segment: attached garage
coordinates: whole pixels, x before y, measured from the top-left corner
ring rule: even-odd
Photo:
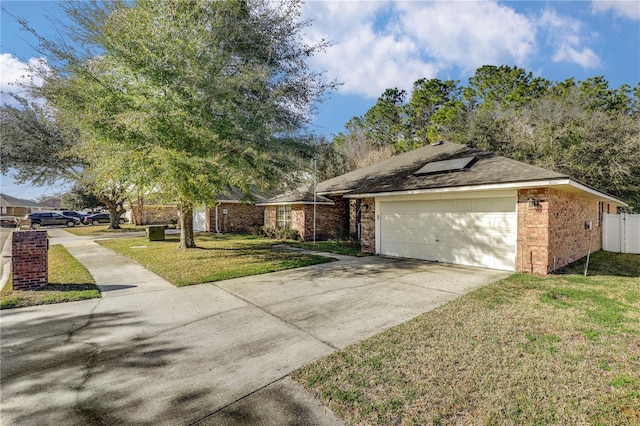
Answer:
[[[355,220],[362,252],[511,271],[547,274],[600,249],[602,238],[602,214],[615,213],[617,208],[627,206],[624,202],[572,179],[567,175],[473,148],[448,142],[439,142],[398,155],[376,164],[344,174],[318,184],[316,190],[319,195],[340,197],[353,200],[349,218]]]
[[[385,255],[485,267],[504,270],[515,271],[516,263],[517,220],[516,211],[516,193],[507,196],[440,199],[390,200],[381,199],[376,208],[379,225],[378,253]]]

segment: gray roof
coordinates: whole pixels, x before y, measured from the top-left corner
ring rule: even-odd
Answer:
[[[314,204],[314,195],[313,186],[305,185],[270,198],[262,202],[257,203],[257,205],[291,204]],[[315,204],[334,204],[334,202],[328,198],[319,195],[315,195]]]
[[[253,199],[249,198],[243,193],[239,189],[234,188],[222,193],[216,194],[216,199],[219,203],[224,202],[236,202],[259,203],[265,201],[276,193],[265,193],[255,189],[251,190],[251,196]]]
[[[4,194],[0,194],[0,205],[7,207],[22,207],[35,208],[52,207],[50,206],[41,204],[31,200],[20,199],[16,197],[11,196]]]
[[[395,192],[439,188],[520,182],[569,178],[569,176],[507,158],[488,152],[449,142],[444,142],[434,145],[429,145],[398,155],[379,163],[318,183],[317,192],[324,194],[338,193],[365,194],[387,192]],[[474,157],[478,160],[467,169],[445,173],[417,175],[415,173],[427,164],[439,161],[459,159],[464,157]]]

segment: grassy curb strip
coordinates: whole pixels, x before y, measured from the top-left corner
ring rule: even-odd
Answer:
[[[565,274],[542,277],[517,274],[481,289],[403,324],[309,365],[294,373],[293,377],[349,424],[594,424],[611,425],[640,424],[640,256],[599,252],[591,257],[590,276],[582,276],[583,259]]]
[[[111,235],[117,233],[140,232],[144,232],[146,228],[143,226],[137,226],[129,224],[122,224],[120,229],[108,229],[108,225],[88,225],[78,226],[70,228],[64,228],[64,230],[77,236]]]
[[[272,248],[278,241],[251,236],[200,234],[195,237],[198,248],[181,251],[177,249],[179,235],[167,235],[165,241],[146,241],[145,237],[96,240],[103,246],[128,257],[172,283],[178,287],[266,273],[333,261],[331,258]]]
[[[52,245],[49,250],[48,259],[48,276],[49,282],[44,290],[34,291],[13,291],[9,282],[0,295],[0,308],[4,309],[75,301],[102,297],[93,278],[85,268],[61,245]]]

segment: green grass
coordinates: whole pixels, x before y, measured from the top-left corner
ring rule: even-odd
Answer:
[[[136,238],[124,238],[96,241],[104,246],[130,258],[179,287],[284,270],[332,261],[331,258],[272,248],[278,242],[273,240],[243,235],[228,235],[200,234],[196,236],[197,249],[178,250],[179,235],[166,235],[166,241],[156,241],[148,242],[144,237]]]
[[[0,309],[4,309],[66,302],[97,298],[101,297],[93,278],[85,268],[61,245],[52,245],[49,250],[48,261],[48,278],[49,282],[43,290],[31,291],[13,291],[10,281],[0,294]]]
[[[120,225],[122,229],[108,229],[109,224],[103,224],[95,226],[91,225],[79,225],[74,227],[68,228],[64,228],[64,230],[78,236],[97,235],[108,235],[116,233],[136,232],[145,231],[146,228],[143,226],[137,226],[129,224],[124,224]]]
[[[351,256],[368,256],[368,254],[361,252],[361,247],[359,243],[345,242],[340,242],[333,240],[331,241],[305,242],[295,242],[289,241],[285,244],[292,247],[301,248],[309,250],[319,251]]]
[[[566,269],[564,274],[541,277],[518,274],[469,294],[403,324],[304,367],[293,374],[294,378],[349,424],[572,424],[623,425],[640,424],[640,256],[598,252],[591,256],[589,277],[582,276],[585,258]]]

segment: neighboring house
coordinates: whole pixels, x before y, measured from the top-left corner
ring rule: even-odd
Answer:
[[[36,211],[48,210],[52,210],[56,207],[48,205],[44,205],[30,200],[26,200],[4,194],[0,194],[0,209],[2,215],[15,216],[19,218]]]
[[[305,186],[270,198],[256,205],[265,207],[264,219],[264,225],[275,228],[290,228],[298,231],[302,239],[307,241],[318,240],[348,236],[349,212],[349,202],[339,197],[335,201],[327,197],[316,195],[314,199],[313,187]]]
[[[141,209],[138,201],[134,201],[124,208],[126,209],[125,215],[131,224],[138,226],[143,225],[167,225],[173,223],[177,223],[178,219],[178,210],[176,204],[162,204],[151,201],[151,202],[145,201]]]
[[[602,244],[602,213],[616,213],[617,207],[626,206],[624,202],[596,190],[565,175],[462,145],[443,142],[417,149],[365,168],[353,171],[318,184],[316,192],[337,202],[342,198],[352,201],[349,216],[351,230],[360,227],[362,252],[540,274],[546,274],[601,248]]]
[[[252,192],[253,200],[246,199],[240,191],[230,191],[216,196],[218,201],[215,206],[207,208],[206,213],[205,230],[209,232],[225,233],[234,232],[247,232],[255,228],[263,225],[265,208],[259,204],[267,198],[268,196],[258,191]]]

